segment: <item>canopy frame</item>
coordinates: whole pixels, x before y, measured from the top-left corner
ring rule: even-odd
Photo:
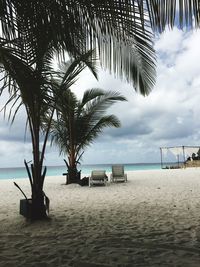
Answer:
[[[182,152],[184,163],[185,165],[186,159],[186,152],[185,152],[188,148],[192,149],[195,148],[193,149],[198,149],[199,151],[200,147],[200,146],[172,146],[168,147],[160,147],[161,163],[161,167],[163,170],[163,150],[167,150],[170,151],[170,149],[177,149],[177,151],[180,150],[178,151],[182,150]],[[180,153],[178,153],[176,154],[177,158],[178,168],[179,166],[179,157]]]

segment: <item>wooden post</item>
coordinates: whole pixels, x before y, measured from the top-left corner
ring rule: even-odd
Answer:
[[[179,169],[179,154],[177,154],[177,159],[178,167]]]
[[[184,167],[186,167],[186,163],[185,154],[184,145],[183,147],[183,157],[184,163]]]
[[[161,160],[161,169],[163,169],[163,165],[162,152],[162,148],[160,148]]]

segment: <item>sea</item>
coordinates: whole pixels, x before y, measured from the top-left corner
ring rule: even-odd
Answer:
[[[27,173],[25,167],[18,167],[14,168],[0,168],[0,179],[8,179],[27,178]],[[127,164],[123,164],[124,166],[125,171],[148,170],[152,170],[161,169],[161,164],[159,163],[129,163]],[[92,170],[106,170],[106,172],[111,172],[111,170],[112,164],[94,164],[92,165],[81,165],[77,168],[82,171],[81,172],[81,178],[90,174]],[[47,166],[47,171],[46,176],[62,176],[64,172],[65,174],[67,171],[66,166],[62,165],[64,166]]]

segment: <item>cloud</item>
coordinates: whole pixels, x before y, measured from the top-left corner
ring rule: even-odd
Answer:
[[[4,141],[15,142],[31,142],[30,135],[28,128],[26,126],[26,115],[24,110],[22,108],[17,115],[13,123],[12,124],[11,120],[8,120],[8,115],[5,119],[4,116],[1,116],[0,121],[0,140]]]
[[[175,27],[172,31],[168,29],[166,29],[164,33],[158,36],[157,40],[155,44],[155,48],[157,52],[161,54],[162,53],[166,55],[171,55],[180,51],[180,46],[182,45],[183,35],[185,35],[185,33],[184,33],[177,28]]]
[[[200,91],[199,89],[200,81],[199,75],[200,71],[199,59],[200,61],[200,52],[198,48],[200,33],[199,31],[187,33],[175,29],[175,31],[167,31],[158,41],[155,46],[158,54],[157,81],[155,88],[149,96],[145,98],[139,95],[135,94],[131,88],[115,82],[113,84],[113,88],[120,88],[120,91],[125,94],[129,101],[121,110],[117,104],[111,110],[119,116],[123,124],[123,129],[109,131],[110,139],[114,138],[123,142],[123,147],[118,147],[118,151],[124,154],[122,158],[127,160],[128,162],[142,160],[146,162],[151,161],[159,161],[159,146],[188,145],[199,145],[199,134],[200,124],[199,120],[200,108],[199,109]],[[112,84],[109,80],[108,85]]]
[[[12,141],[14,142],[6,141],[2,141],[1,139],[0,144],[0,152],[1,162],[0,166],[3,168],[4,167],[14,167],[23,166],[24,159],[28,160],[27,161],[31,160],[32,152],[31,146],[28,144],[22,142]]]
[[[199,145],[200,135],[200,119],[199,121],[200,107],[199,103],[200,99],[200,52],[199,48],[200,38],[200,31],[188,32],[184,32],[176,28],[172,31],[167,31],[156,39],[155,46],[157,53],[157,81],[155,87],[148,97],[144,97],[136,93],[132,87],[126,83],[115,79],[107,72],[99,70],[99,81],[96,81],[89,71],[82,72],[81,77],[73,88],[78,97],[82,96],[84,91],[89,88],[102,88],[106,90],[115,90],[120,92],[128,98],[128,102],[115,103],[108,111],[109,114],[114,114],[119,117],[123,127],[118,129],[114,128],[105,130],[102,136],[97,139],[85,152],[83,158],[83,163],[87,163],[142,162],[159,162],[160,158],[159,147],[163,146],[186,145]],[[24,144],[24,126],[25,116],[21,113],[19,118],[10,129],[1,117],[0,126],[0,135],[1,155],[4,159],[0,164],[3,168],[7,158],[7,165],[16,166],[15,163],[23,162],[23,157],[31,158],[31,146],[29,138]],[[45,164],[50,165],[63,164],[62,157],[59,157],[58,149],[48,147],[46,157]],[[2,97],[0,103],[3,103]]]

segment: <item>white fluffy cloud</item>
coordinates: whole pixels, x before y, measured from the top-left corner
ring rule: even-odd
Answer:
[[[98,138],[94,144],[86,150],[83,159],[83,163],[108,163],[121,162],[125,163],[140,162],[159,162],[160,158],[159,150],[159,146],[187,145],[200,145],[200,119],[199,121],[200,107],[199,103],[200,99],[200,52],[199,48],[200,38],[200,31],[188,32],[186,33],[175,28],[173,31],[167,31],[156,40],[155,46],[157,53],[157,80],[155,88],[147,98],[135,93],[132,87],[127,84],[115,79],[107,73],[99,70],[99,83],[95,80],[89,71],[85,71],[73,89],[80,98],[86,89],[97,87],[107,90],[117,90],[127,97],[128,102],[118,103],[109,109],[109,113],[113,113],[118,116],[123,126],[119,129],[107,129],[102,136]],[[8,159],[0,162],[0,166],[20,166],[20,160],[26,156],[30,158],[31,147],[28,139],[24,145],[22,122],[18,121],[18,126],[15,125],[15,136],[9,132],[8,127],[1,119],[0,124],[0,134],[1,156]],[[59,154],[55,149],[48,148],[46,156],[46,165],[64,164]]]

